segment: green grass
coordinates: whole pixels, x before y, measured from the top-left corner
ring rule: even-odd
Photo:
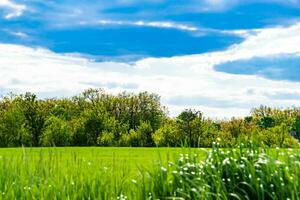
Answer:
[[[255,147],[230,149],[220,149],[216,146],[212,149],[206,149],[162,148],[101,148],[97,147],[43,148],[14,148],[0,149],[0,199],[127,199],[239,199],[300,199],[299,185],[300,175],[300,158],[298,149],[290,150],[263,149]]]
[[[3,199],[18,199],[22,198],[29,199],[97,199],[114,199],[118,196],[125,193],[132,198],[138,198],[138,195],[143,196],[136,184],[135,181],[141,178],[141,174],[147,170],[151,170],[154,166],[161,162],[165,164],[177,157],[179,153],[187,153],[191,151],[196,152],[204,158],[205,156],[205,151],[196,149],[192,150],[176,148],[126,148],[74,147],[68,148],[12,148],[0,149],[0,193]]]

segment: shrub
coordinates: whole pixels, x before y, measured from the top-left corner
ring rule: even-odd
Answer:
[[[48,119],[47,119],[45,123],[46,125],[45,131],[44,129],[41,139],[41,142],[43,146],[66,146],[70,145],[71,137],[71,130],[67,122],[57,117],[53,116]]]
[[[149,147],[154,145],[154,142],[152,138],[153,130],[149,122],[141,122],[139,127],[138,127],[136,132],[140,143],[140,146],[145,147]]]
[[[113,146],[114,142],[114,134],[110,132],[106,131],[103,131],[102,135],[98,137],[97,142],[98,145],[103,146]]]
[[[170,121],[156,131],[152,136],[153,140],[157,146],[177,146],[181,145],[181,142],[183,139],[180,134],[176,126],[176,122],[174,121]]]

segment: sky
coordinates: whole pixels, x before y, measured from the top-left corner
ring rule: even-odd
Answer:
[[[263,105],[282,108],[300,105],[300,0],[140,0],[73,0],[0,0],[0,95],[11,93],[35,92],[40,98],[57,97],[67,97],[78,94],[87,88],[104,88],[107,92],[114,93],[125,91],[136,93],[142,91],[154,92],[161,96],[162,103],[168,107],[170,116],[175,116],[187,107],[203,111],[206,116],[217,118],[243,117],[249,114],[251,108]]]

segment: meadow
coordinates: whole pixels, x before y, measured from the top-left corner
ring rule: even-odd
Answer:
[[[169,160],[173,160],[181,153],[187,153],[192,150],[177,148],[132,148],[126,147],[122,148],[118,147],[62,147],[53,148],[6,148],[0,149],[0,189],[1,199],[111,199],[115,199],[122,194],[125,193],[131,197],[137,197],[140,189],[137,187],[136,182],[144,172],[149,170],[159,163],[167,164]],[[204,159],[206,150],[194,149],[193,152],[197,152]]]
[[[0,199],[283,199],[300,199],[300,194],[298,190],[300,177],[300,158],[298,149],[266,149],[255,147],[246,147],[222,149],[215,145],[212,149],[182,148],[151,148],[89,147],[37,148],[6,148],[0,149]]]

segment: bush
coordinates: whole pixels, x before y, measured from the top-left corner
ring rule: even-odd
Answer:
[[[119,146],[126,147],[131,146],[131,140],[130,142],[131,137],[130,139],[130,134],[126,133],[122,133],[124,134],[121,134],[119,142]]]
[[[138,147],[140,145],[139,142],[139,138],[136,132],[136,130],[135,132],[132,128],[129,132],[130,146],[134,147]]]
[[[70,145],[71,137],[71,130],[67,122],[57,117],[53,116],[48,119],[47,119],[45,123],[46,125],[45,131],[44,129],[41,139],[41,142],[43,146],[66,146]]]
[[[101,146],[113,146],[114,144],[114,134],[110,132],[106,131],[104,131],[101,136],[99,136],[97,140],[97,144]]]
[[[258,134],[258,140],[263,144],[268,146],[269,147],[277,147],[275,146],[284,147],[297,147],[300,145],[299,144],[295,138],[294,138],[289,134],[290,132],[289,128],[284,124],[282,124],[282,125],[271,128],[264,130],[260,131]]]
[[[154,142],[152,138],[153,130],[149,122],[141,122],[139,127],[138,127],[136,132],[138,137],[140,146],[145,147],[149,147],[154,146]]]
[[[167,123],[155,132],[152,137],[153,139],[153,140],[157,146],[180,146],[183,139],[180,135],[178,130],[176,126],[176,122],[172,121],[170,121]]]

